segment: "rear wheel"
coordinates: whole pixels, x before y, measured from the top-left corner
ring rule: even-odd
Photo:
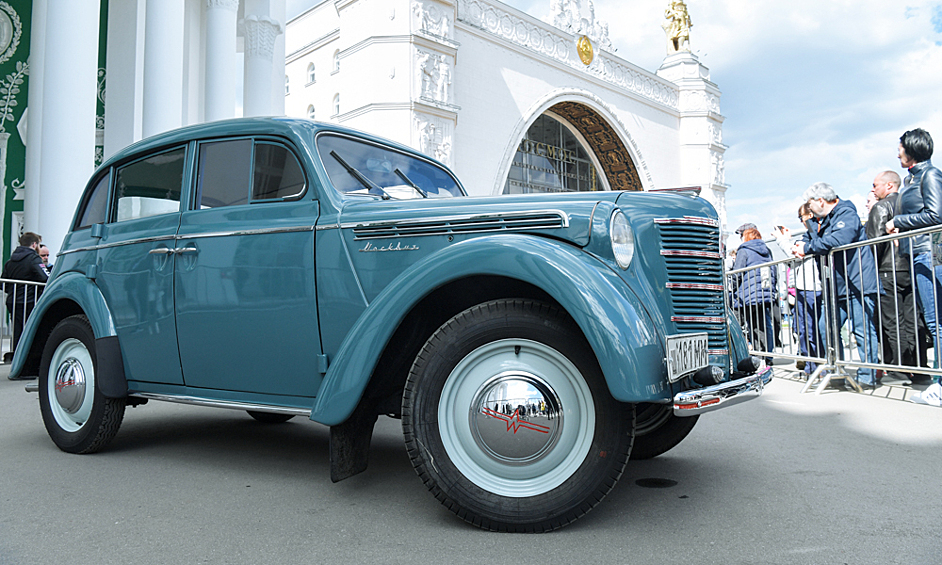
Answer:
[[[498,300],[470,308],[445,323],[430,338],[417,357],[405,386],[402,411],[407,450],[419,475],[437,498],[460,517],[481,528],[525,532],[553,530],[574,521],[600,502],[620,477],[631,449],[634,406],[612,400],[593,353],[575,323],[557,309],[536,301]]]
[[[637,408],[637,421],[635,431],[635,441],[631,454],[631,460],[640,460],[653,458],[668,451],[680,443],[691,432],[698,420],[699,416],[678,417],[673,414],[673,407],[669,404],[639,404]]]
[[[100,392],[97,377],[97,362],[94,335],[86,316],[76,315],[62,320],[51,332],[43,350],[39,376],[40,409],[47,432],[56,445],[64,451],[72,453],[93,453],[105,447],[113,438],[121,425],[125,409],[125,399],[106,399]]]

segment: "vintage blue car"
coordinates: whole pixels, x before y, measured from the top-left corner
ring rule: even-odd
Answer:
[[[441,502],[474,526],[503,531],[546,531],[566,525],[586,513],[613,487],[629,459],[651,458],[672,448],[690,433],[701,413],[758,396],[770,375],[748,351],[740,328],[727,314],[718,219],[712,205],[690,194],[603,192],[469,198],[448,168],[409,148],[355,131],[303,119],[233,119],[184,128],[146,139],[114,155],[97,170],[87,186],[49,282],[26,327],[10,378],[36,376],[43,422],[55,445],[70,453],[90,453],[104,448],[117,432],[127,406],[158,400],[244,410],[259,422],[279,423],[299,414],[330,427],[331,479],[337,481],[365,470],[373,426],[379,414],[401,418],[406,447],[419,476]]]

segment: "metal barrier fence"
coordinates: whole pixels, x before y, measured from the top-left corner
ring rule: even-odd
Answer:
[[[46,283],[0,279],[0,287],[5,295],[5,299],[2,305],[2,315],[0,315],[0,354],[0,358],[5,363],[11,362],[12,356],[26,320],[29,316]]]
[[[808,378],[803,393],[817,383],[819,393],[834,379],[840,378],[859,391],[865,386],[884,384],[929,384],[942,374],[939,364],[939,333],[942,329],[942,225],[868,240],[835,248],[826,255],[780,260],[727,271],[726,287],[728,304],[742,327],[752,354],[767,359],[782,358],[796,361]],[[776,240],[766,245],[778,245],[788,254],[794,241],[786,243]]]

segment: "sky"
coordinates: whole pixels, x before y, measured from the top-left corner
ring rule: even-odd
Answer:
[[[897,158],[898,141],[904,131],[921,126],[942,144],[942,0],[686,0],[692,23],[690,46],[722,92],[723,141],[728,148],[725,154],[728,224],[731,230],[745,222],[754,222],[765,237],[771,235],[772,226],[783,225],[799,230],[797,211],[804,190],[819,180],[831,184],[841,198],[851,200],[862,210],[875,175],[887,169],[903,173]],[[596,18],[607,22],[617,56],[654,73],[665,56],[664,11],[670,0],[594,0]],[[549,15],[551,0],[509,0],[505,3],[542,20]],[[320,0],[286,0],[289,19]]]

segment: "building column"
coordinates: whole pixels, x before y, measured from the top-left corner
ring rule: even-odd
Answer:
[[[39,162],[40,169],[38,194],[30,194],[31,199],[42,195],[42,205],[38,217],[38,226],[26,226],[40,233],[52,253],[57,253],[72,221],[76,202],[93,170],[95,146],[100,0],[49,0],[46,11],[45,44],[43,52],[42,103],[42,119]]]
[[[237,15],[239,0],[206,0],[207,9],[206,18],[205,108],[204,113],[206,122],[234,117],[235,113]]]
[[[146,137],[182,126],[183,91],[185,0],[146,0],[143,93],[142,135]]]
[[[39,231],[40,196],[42,119],[43,78],[47,0],[33,0],[29,63],[27,132],[25,166],[24,226],[27,231]],[[18,235],[12,232],[10,240],[16,241]]]
[[[276,39],[283,31],[281,24],[266,14],[247,14],[242,22],[244,37],[244,75],[243,116],[273,115],[272,93],[273,67],[273,53]]]

